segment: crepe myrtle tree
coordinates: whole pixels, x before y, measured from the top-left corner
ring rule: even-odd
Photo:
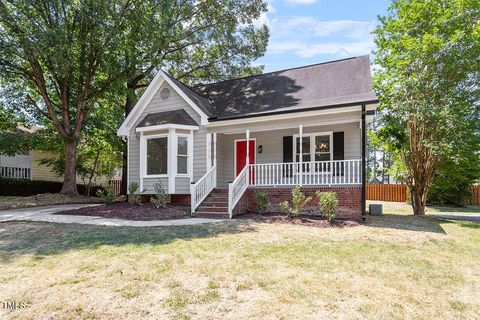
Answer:
[[[3,91],[14,90],[16,99],[6,102],[22,106],[27,113],[47,119],[53,126],[63,141],[65,162],[62,194],[76,195],[76,168],[77,148],[86,122],[95,108],[101,108],[99,101],[110,96],[124,96],[126,113],[130,111],[137,98],[137,90],[146,86],[146,80],[158,69],[176,70],[176,76],[185,79],[213,79],[252,72],[251,62],[264,53],[269,33],[265,26],[256,26],[256,20],[267,7],[261,0],[221,0],[217,1],[171,0],[164,1],[142,0],[125,0],[83,1],[61,0],[21,1],[0,1],[0,80]]]
[[[381,129],[377,131],[379,138],[383,140],[387,150],[401,159],[404,171],[404,178],[411,192],[412,206],[415,215],[424,215],[428,193],[433,179],[444,162],[460,160],[466,154],[464,150],[474,148],[478,151],[478,144],[472,145],[473,137],[480,132],[479,109],[480,91],[480,8],[475,0],[452,0],[448,1],[428,0],[397,0],[392,2],[387,15],[379,18],[379,25],[374,32],[377,49],[375,53],[376,73],[374,80],[374,86],[380,99]]]

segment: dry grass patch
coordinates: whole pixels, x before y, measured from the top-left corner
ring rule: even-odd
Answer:
[[[15,299],[28,302],[28,308],[14,311],[0,310],[0,317],[24,319],[35,318],[148,319],[169,318],[173,319],[322,318],[371,318],[386,319],[477,318],[480,313],[480,224],[391,215],[371,217],[366,225],[349,228],[329,228],[323,229],[294,225],[258,223],[251,221],[231,221],[218,224],[164,228],[125,228],[35,223],[7,222],[0,225],[0,300]]]

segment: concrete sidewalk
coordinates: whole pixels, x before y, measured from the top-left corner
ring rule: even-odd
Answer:
[[[478,215],[458,215],[440,214],[432,214],[431,216],[439,218],[454,220],[466,221],[475,222],[480,222],[480,214]]]
[[[3,210],[0,211],[0,222],[13,221],[32,221],[41,222],[64,223],[71,223],[106,226],[135,227],[147,227],[170,226],[195,225],[199,224],[219,222],[225,220],[221,219],[192,218],[171,220],[139,221],[105,218],[97,216],[65,215],[55,215],[52,213],[93,206],[97,206],[100,204],[73,204],[69,205],[63,205],[47,206],[27,208]]]

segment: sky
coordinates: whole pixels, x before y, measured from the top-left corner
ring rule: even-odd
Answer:
[[[268,12],[262,15],[257,22],[268,24],[270,31],[270,37],[266,55],[255,62],[264,66],[264,72],[279,70],[367,54],[371,52],[375,47],[371,33],[377,23],[377,16],[386,14],[390,1],[386,0],[267,0],[269,5]]]

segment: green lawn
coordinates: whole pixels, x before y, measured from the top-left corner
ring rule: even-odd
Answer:
[[[387,214],[382,217],[370,217],[366,225],[344,229],[332,228],[321,229],[291,225],[253,223],[248,221],[229,221],[223,223],[186,227],[150,228],[143,229],[21,222],[0,223],[0,301],[14,300],[26,303],[27,308],[14,311],[0,310],[0,318],[52,318],[113,319],[140,318],[144,319],[173,318],[215,319],[222,318],[240,319],[259,318],[276,319],[307,318],[430,319],[435,318],[480,319],[480,224],[436,219],[432,217],[420,218],[395,213],[408,212],[400,203],[383,208]]]

